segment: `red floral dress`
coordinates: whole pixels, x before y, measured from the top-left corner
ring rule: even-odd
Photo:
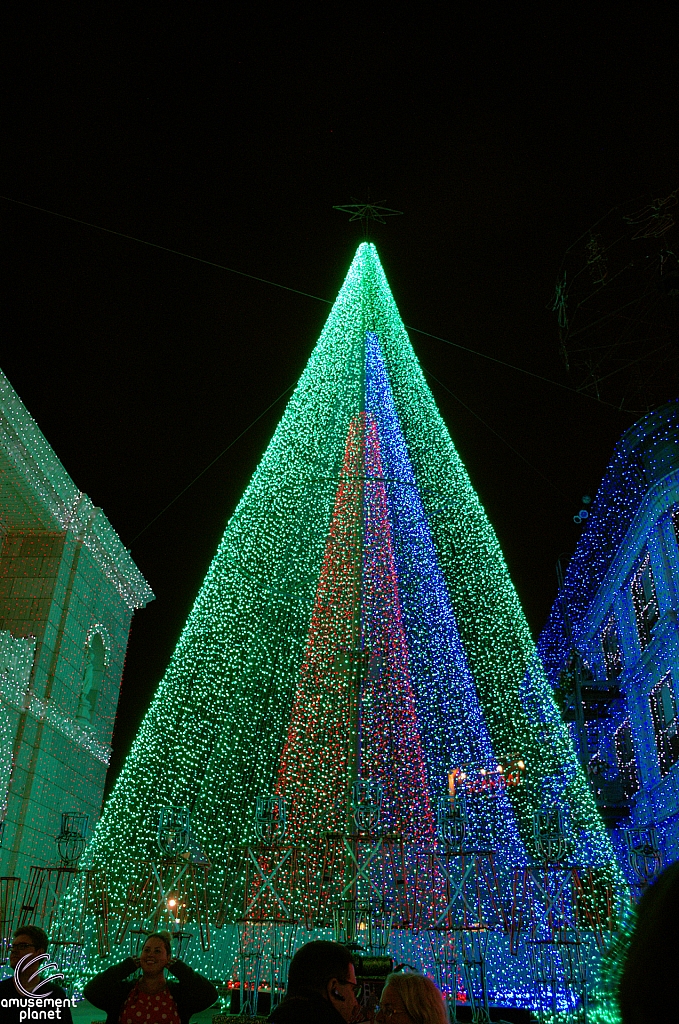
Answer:
[[[154,994],[145,993],[135,984],[123,1006],[119,1018],[119,1024],[181,1024],[176,1004],[167,985],[161,992]]]

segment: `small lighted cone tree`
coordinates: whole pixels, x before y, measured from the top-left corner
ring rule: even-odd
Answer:
[[[141,862],[156,857],[156,826],[161,806],[189,805],[194,834],[213,864],[209,879],[213,900],[218,902],[228,870],[225,847],[256,840],[253,821],[256,796],[277,791],[289,800],[288,837],[305,843],[326,829],[347,829],[350,787],[356,778],[378,779],[385,790],[385,823],[415,844],[430,845],[434,838],[434,809],[454,767],[476,772],[523,758],[529,785],[509,789],[502,797],[499,860],[506,868],[532,852],[532,813],[551,785],[565,804],[574,860],[607,866],[608,878],[617,881],[614,854],[559,715],[496,538],[433,399],[400,318],[373,244],[361,243],[321,335],[269,445],[228,525],[170,662],[82,862],[107,868],[114,907],[120,906]]]

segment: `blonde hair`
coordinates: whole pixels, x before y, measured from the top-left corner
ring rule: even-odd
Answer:
[[[407,973],[397,972],[387,976],[383,992],[391,985],[402,1000],[406,1010],[414,1024],[448,1024],[448,1017],[443,996],[432,980],[418,973]]]

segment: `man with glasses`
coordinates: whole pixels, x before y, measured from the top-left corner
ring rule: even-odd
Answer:
[[[351,954],[347,948],[337,943],[323,940],[315,940],[301,947],[292,959],[289,970],[287,991],[283,1000],[268,1019],[271,1024],[353,1024],[364,1019],[358,1000],[360,989],[356,981],[355,969]]]
[[[73,1024],[70,1006],[62,1004],[67,998],[66,992],[59,986],[53,983],[41,984],[41,976],[32,977],[44,961],[40,961],[30,964],[34,959],[47,952],[48,940],[46,933],[39,927],[27,925],[15,931],[9,955],[9,966],[13,972],[11,976],[0,982],[0,1019],[3,1024],[19,1024],[20,1020],[21,1003],[23,1002],[24,1021],[30,994],[40,985],[40,990],[34,997],[33,1011],[40,1010],[53,1011],[53,1015],[50,1019],[68,1024]],[[18,980],[23,992],[18,989],[15,983],[15,970],[23,958],[27,958],[19,971]],[[39,1000],[46,1000],[41,1008]]]

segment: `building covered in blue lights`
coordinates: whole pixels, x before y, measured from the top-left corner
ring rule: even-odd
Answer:
[[[657,845],[666,865],[679,858],[679,402],[672,402],[646,415],[621,437],[605,473],[574,554],[564,572],[563,584],[537,645],[565,719],[569,722],[579,757],[591,781],[597,804],[610,829],[624,871],[631,872],[625,854],[629,843],[636,844],[648,826],[655,827],[643,842]]]

